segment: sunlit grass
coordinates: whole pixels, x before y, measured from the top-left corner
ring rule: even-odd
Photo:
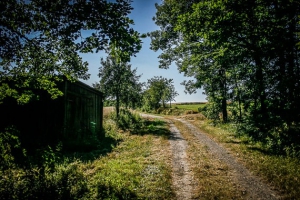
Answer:
[[[198,108],[203,108],[206,104],[204,103],[202,104],[176,104],[171,107],[181,109],[187,110],[191,110],[195,112],[198,112]]]
[[[98,185],[102,186],[104,185],[112,190],[116,191],[115,198],[142,199],[172,199],[174,195],[171,185],[171,171],[169,159],[170,155],[166,153],[162,153],[162,150],[167,149],[169,144],[167,138],[163,135],[159,134],[161,129],[164,130],[166,125],[162,122],[158,122],[158,120],[154,120],[153,123],[149,121],[148,125],[143,127],[147,130],[140,130],[141,134],[137,131],[133,135],[129,132],[116,133],[116,128],[113,121],[107,121],[106,128],[111,127],[109,132],[106,133],[123,141],[111,151],[107,156],[103,156],[85,166],[88,177],[89,186],[94,190],[92,198],[98,199],[102,195],[103,191],[99,191]],[[156,130],[158,134],[153,134],[152,130],[147,131],[149,126]],[[163,131],[164,135],[170,133]],[[109,195],[112,197],[115,195],[111,194]],[[117,196],[121,194],[126,196]]]
[[[170,169],[167,163],[167,158],[160,154],[159,149],[154,148],[157,144],[162,148],[167,148],[168,143],[162,138],[156,137],[152,135],[145,135],[141,136],[137,135],[131,135],[126,133],[123,141],[119,146],[114,149],[114,151],[107,156],[97,160],[90,165],[95,173],[90,175],[91,183],[109,185],[119,191],[126,188],[133,193],[139,198],[170,199],[172,195]]]

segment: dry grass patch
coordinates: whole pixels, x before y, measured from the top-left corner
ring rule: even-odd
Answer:
[[[114,112],[114,107],[103,107],[103,116],[104,118],[109,116],[109,115],[113,110]]]
[[[188,157],[188,161],[190,162],[192,171],[193,171],[197,184],[195,187],[195,191],[194,198],[199,199],[243,199],[243,192],[233,182],[227,165],[214,158],[209,151],[207,147],[200,143],[196,137],[188,131],[184,124],[174,119],[174,123],[188,143],[188,147],[187,151]]]

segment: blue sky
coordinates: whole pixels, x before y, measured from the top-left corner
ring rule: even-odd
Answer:
[[[201,102],[206,101],[206,96],[202,94],[203,90],[198,90],[196,94],[189,95],[184,93],[184,86],[180,85],[182,81],[188,79],[179,73],[175,64],[171,65],[169,69],[161,69],[158,67],[159,63],[159,59],[157,58],[161,52],[155,52],[149,49],[151,40],[148,38],[144,38],[141,51],[135,56],[137,57],[132,57],[130,63],[133,69],[137,67],[137,73],[138,75],[142,74],[140,81],[145,83],[149,79],[155,76],[162,76],[166,78],[172,78],[174,81],[174,85],[179,95],[175,98],[176,102]],[[132,4],[133,10],[129,17],[134,20],[135,25],[132,27],[137,31],[141,33],[145,33],[160,29],[155,24],[152,19],[156,11],[155,7],[155,3],[161,3],[161,0],[133,0]],[[97,76],[98,74],[98,69],[100,65],[100,59],[101,57],[105,58],[106,56],[105,52],[101,52],[97,54],[83,54],[83,60],[89,62],[89,72],[91,75],[90,79],[84,82],[90,85],[95,82],[97,82],[101,79]]]

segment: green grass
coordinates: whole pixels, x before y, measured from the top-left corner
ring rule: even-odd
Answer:
[[[98,148],[89,151],[60,153],[60,161],[54,162],[54,167],[46,167],[31,166],[28,168],[21,168],[17,167],[5,170],[0,170],[0,199],[174,199],[174,192],[171,187],[171,167],[169,155],[163,151],[169,147],[167,126],[163,121],[155,120],[146,122],[142,121],[144,124],[140,130],[135,130],[133,134],[129,131],[122,131],[118,130],[115,122],[106,116],[104,126],[106,133],[106,137],[98,144]]]
[[[188,104],[190,103],[185,103],[183,104],[172,104],[172,106],[171,108],[167,106],[165,108],[161,107],[156,110],[153,110],[154,115],[155,114],[164,115],[171,115],[176,116],[181,115],[194,114],[199,113],[199,112],[198,108],[202,108],[207,104],[205,103],[194,103]]]
[[[204,103],[200,103],[202,104],[186,104],[180,105],[182,104],[176,104],[172,106],[173,108],[177,107],[178,109],[191,110],[195,112],[198,112],[198,108],[203,108],[206,104]]]
[[[95,188],[99,185],[107,185],[120,193],[124,190],[125,193],[131,194],[130,198],[138,198],[167,199],[172,197],[172,193],[169,170],[168,166],[164,163],[163,158],[158,157],[158,153],[152,150],[154,144],[161,145],[161,141],[154,141],[156,136],[150,135],[139,136],[137,135],[126,135],[124,141],[110,154],[106,157],[96,161],[90,166],[94,173],[90,175],[90,182],[94,184],[93,188]],[[95,193],[95,197],[97,198],[100,196]]]

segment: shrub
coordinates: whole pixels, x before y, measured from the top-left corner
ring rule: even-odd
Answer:
[[[134,131],[141,128],[143,124],[143,120],[142,119],[138,113],[134,113],[129,110],[125,109],[120,109],[119,118],[116,117],[116,113],[113,113],[110,115],[111,119],[117,122],[118,128],[122,129],[123,130],[127,130]]]
[[[62,165],[57,165],[53,172],[36,167],[26,170],[23,169],[2,171],[3,175],[0,181],[0,199],[78,199],[84,196],[88,191],[87,185],[87,181],[83,173],[78,169],[79,163],[75,162],[70,164],[65,163]]]
[[[219,116],[220,110],[217,104],[215,103],[210,103],[206,104],[201,110],[201,113],[208,119],[210,119],[216,121],[220,119]]]
[[[21,144],[19,138],[19,131],[18,131],[13,127],[12,127],[5,129],[5,131],[4,132],[0,132],[0,170],[8,169],[14,167],[16,163],[16,159],[14,158],[21,158],[25,157],[26,153],[26,152],[21,146]],[[23,160],[21,159],[17,159],[17,161]]]

